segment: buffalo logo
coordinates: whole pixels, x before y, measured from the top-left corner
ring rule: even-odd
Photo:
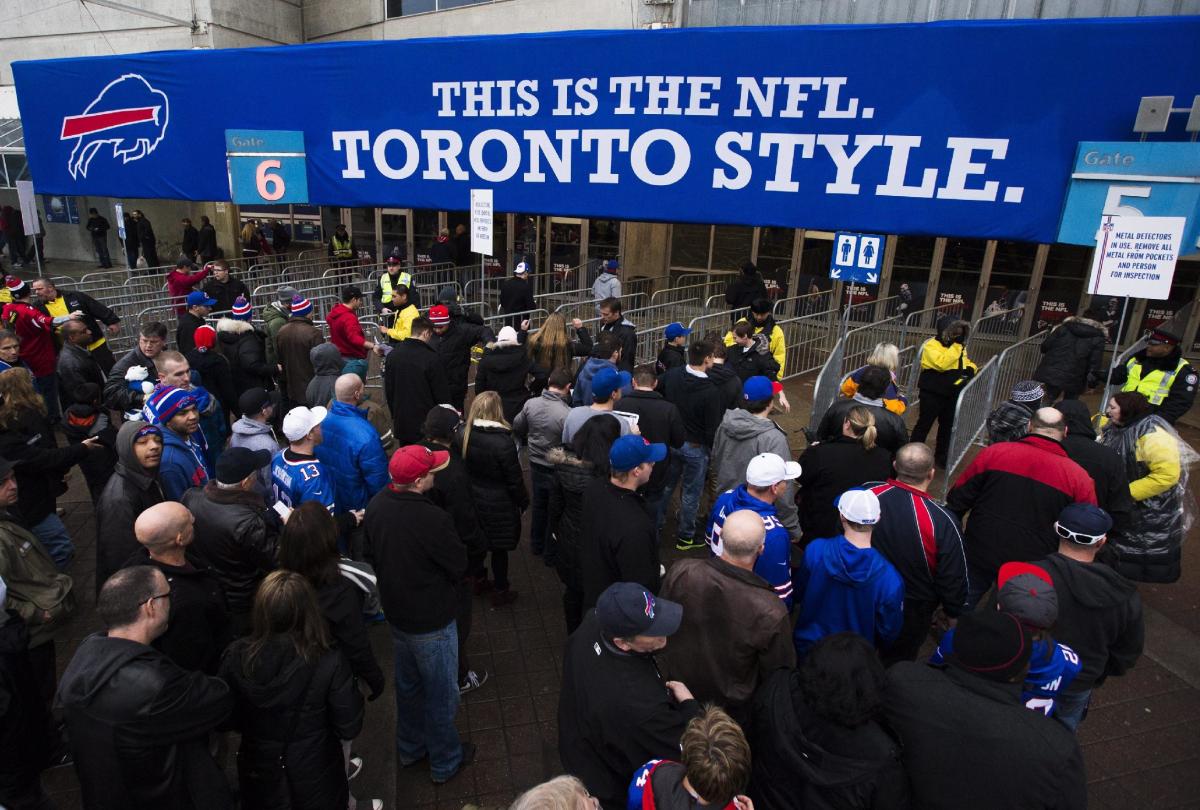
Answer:
[[[652,620],[655,618],[655,604],[654,597],[647,592],[643,592],[645,603],[644,612],[646,616]]]
[[[76,140],[67,166],[74,180],[86,176],[90,163],[103,146],[111,144],[113,155],[124,163],[140,159],[153,152],[165,135],[168,123],[168,98],[164,93],[154,88],[139,74],[124,74],[106,86],[82,113],[64,118],[60,140]]]

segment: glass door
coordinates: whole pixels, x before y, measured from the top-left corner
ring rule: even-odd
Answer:
[[[592,280],[585,278],[572,278],[573,272],[581,263],[582,220],[577,218],[565,218],[549,217],[547,226],[543,231],[546,241],[545,246],[546,268],[555,274],[555,278],[562,279],[563,286],[567,288],[586,286]]]
[[[380,239],[382,246],[381,256],[383,260],[392,255],[399,256],[402,260],[407,261],[411,255],[409,241],[409,219],[410,211],[406,209],[391,209],[385,208],[380,211]]]

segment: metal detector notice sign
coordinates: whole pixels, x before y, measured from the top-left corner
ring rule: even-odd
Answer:
[[[1104,215],[1101,221],[1088,289],[1090,294],[1162,300],[1169,298],[1172,282],[1186,221],[1184,217],[1145,217]]]

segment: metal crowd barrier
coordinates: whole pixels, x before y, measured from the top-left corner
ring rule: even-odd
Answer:
[[[841,370],[843,363],[844,339],[839,339],[830,352],[827,361],[821,369],[814,384],[813,395],[813,404],[809,422],[809,429],[815,432],[828,409],[836,400],[840,393],[842,378]]]
[[[838,341],[838,312],[835,308],[776,322],[784,332],[786,354],[782,379],[790,379],[820,370]]]
[[[520,322],[528,320],[530,330],[540,327],[549,313],[545,308],[539,308],[519,312],[494,314],[483,318],[484,322],[494,333],[498,333],[501,328],[507,325],[511,325],[515,328],[519,328]]]
[[[773,307],[773,314],[777,317],[797,317],[826,311],[834,307],[832,295],[832,290],[789,297],[780,298],[775,301]]]
[[[843,332],[847,331],[854,323],[871,323],[877,319],[876,313],[883,313],[888,311],[893,305],[899,301],[899,296],[890,296],[885,298],[849,304],[843,308],[842,324]]]
[[[986,313],[972,323],[966,346],[968,357],[980,366],[992,357],[997,355],[1015,342],[1024,310],[1024,306],[1011,309]]]
[[[1040,348],[1049,332],[1042,331],[1010,346],[984,364],[972,379],[966,383],[956,402],[954,424],[947,455],[947,465],[943,485],[943,498],[948,491],[957,470],[985,429],[988,415],[1003,401],[1008,398],[1014,385],[1024,379],[1028,379],[1040,361]]]

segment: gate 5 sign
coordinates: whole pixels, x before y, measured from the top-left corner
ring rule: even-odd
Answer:
[[[307,173],[303,131],[225,130],[230,189],[232,201],[239,204],[292,204],[308,202]]]

